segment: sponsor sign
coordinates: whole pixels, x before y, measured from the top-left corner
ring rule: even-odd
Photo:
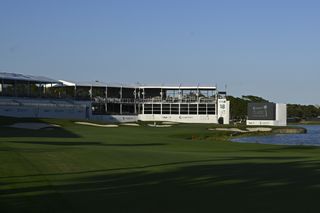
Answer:
[[[276,120],[276,104],[272,103],[249,103],[248,106],[248,120]]]

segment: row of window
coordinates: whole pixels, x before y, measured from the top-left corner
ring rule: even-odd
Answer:
[[[214,115],[215,113],[215,104],[161,104],[144,104],[144,114],[181,114],[198,115],[196,114],[204,115],[208,114],[209,115]]]
[[[96,102],[92,103],[92,113],[96,115],[103,115],[107,114],[116,115],[136,115],[139,111],[139,105],[133,104],[128,104],[110,103],[106,103],[108,104],[102,103],[94,103]]]

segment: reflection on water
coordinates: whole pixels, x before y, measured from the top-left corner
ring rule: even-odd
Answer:
[[[237,138],[232,140],[233,142],[248,143],[256,143],[269,144],[290,145],[305,145],[316,146],[320,146],[320,125],[304,125],[306,126],[301,126],[307,129],[308,133],[306,134],[280,134],[267,136],[247,137],[241,138]]]

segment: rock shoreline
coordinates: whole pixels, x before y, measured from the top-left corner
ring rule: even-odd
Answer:
[[[279,134],[305,134],[307,133],[307,129],[300,127],[298,128],[285,128],[273,129],[272,133]]]
[[[249,127],[245,129],[233,128],[217,128],[209,129],[207,130],[224,131],[228,131],[236,133],[246,133],[263,132],[277,134],[306,134],[308,130],[302,127],[278,127],[274,128],[268,127]]]

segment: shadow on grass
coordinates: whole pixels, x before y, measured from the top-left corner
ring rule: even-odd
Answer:
[[[0,127],[0,137],[40,137],[59,138],[79,138],[80,136],[74,133],[63,128],[52,128],[48,129],[32,130],[15,128],[5,127]]]
[[[141,171],[130,171],[123,173],[107,173],[77,178],[67,183],[57,183],[53,185],[28,187],[19,189],[1,190],[3,196],[1,200],[5,205],[1,205],[3,212],[56,212],[140,212],[172,212],[176,213],[183,212],[279,212],[319,212],[318,199],[320,195],[320,164],[303,164],[298,162],[284,163],[255,163],[253,158],[252,163],[244,162],[209,165],[197,165],[176,167],[176,169],[159,172]],[[20,195],[11,197],[8,195],[16,195]],[[18,193],[29,193],[23,195]]]
[[[9,125],[17,123],[26,122],[43,122],[43,120],[39,118],[24,118],[10,117],[0,116],[0,125]]]
[[[37,142],[31,141],[8,141],[11,143],[25,144],[44,145],[63,146],[101,146],[120,147],[133,147],[152,146],[159,146],[168,145],[164,143],[150,143],[132,144],[120,144],[122,143],[116,144],[110,144],[99,142],[75,142],[69,141],[71,142],[50,141],[44,141],[46,142],[38,141]]]
[[[308,151],[319,150],[320,146],[316,146],[298,145],[292,145],[288,146],[282,145],[274,145],[279,147],[274,148],[270,148],[254,150],[250,150],[248,151],[261,152],[270,152],[293,151],[301,152],[302,151]],[[245,151],[247,150],[242,150]]]
[[[5,117],[1,117],[0,115],[0,137],[40,137],[61,138],[79,138],[80,136],[72,132],[67,130],[62,127],[50,127],[37,130],[27,129],[17,128],[7,127],[10,125],[17,123],[48,123],[43,120],[44,119],[36,118],[21,118]]]
[[[239,160],[243,161],[252,160],[253,158],[251,157],[243,157],[225,158],[221,158],[207,159],[201,160],[179,161],[167,163],[155,164],[151,164],[142,166],[128,167],[121,167],[108,169],[98,170],[83,171],[77,172],[53,173],[44,173],[31,175],[17,176],[4,176],[0,177],[0,181],[1,179],[16,178],[28,178],[33,177],[52,176],[73,175],[86,174],[90,174],[92,175],[97,173],[106,172],[127,172],[135,170],[148,169],[157,168],[155,167],[174,166],[179,166],[181,167],[190,164],[206,164],[222,162],[235,161],[235,160],[239,161]],[[306,158],[302,157],[267,157],[263,156],[265,157],[253,157],[257,160],[261,161],[270,160],[293,161],[300,161],[304,159]],[[306,161],[304,160],[304,162],[318,162],[316,161]]]

